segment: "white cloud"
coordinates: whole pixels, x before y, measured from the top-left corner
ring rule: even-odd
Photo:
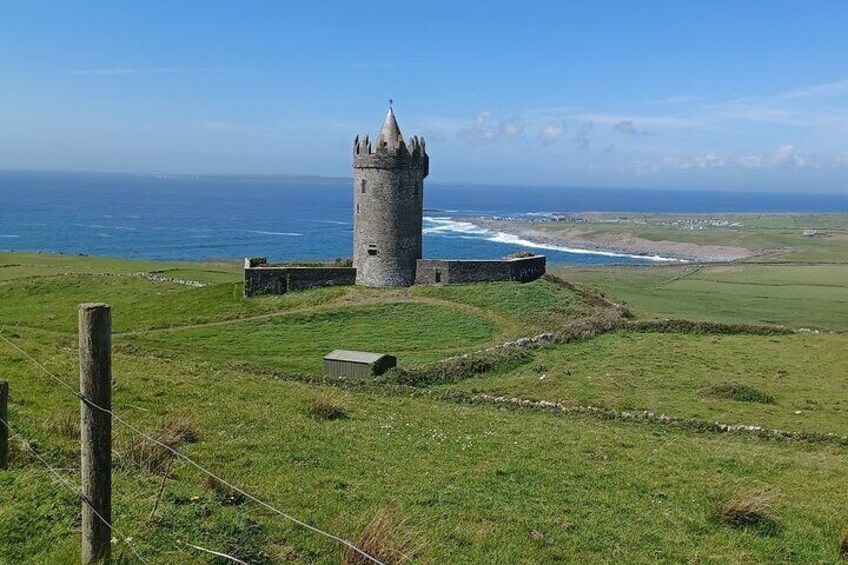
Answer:
[[[498,128],[499,133],[505,137],[510,138],[515,138],[523,136],[524,126],[523,122],[519,117],[514,117],[502,121],[499,123]]]
[[[712,118],[725,122],[751,122],[805,128],[848,131],[848,111],[837,108],[822,108],[817,106],[812,108],[792,107],[781,102],[771,100],[758,102],[743,102],[739,101],[729,102],[718,106]]]
[[[567,124],[563,121],[557,121],[544,126],[539,130],[538,137],[541,142],[545,145],[552,143],[564,136],[567,131]]]
[[[778,98],[787,99],[818,98],[822,98],[843,97],[848,96],[848,79],[789,90],[778,95]]]
[[[735,158],[735,164],[739,169],[754,170],[759,169],[763,167],[763,158],[759,156],[753,155],[749,155],[747,156],[740,156]]]
[[[459,130],[456,134],[472,143],[479,144],[491,143],[497,139],[498,135],[497,127],[492,120],[492,114],[488,111],[481,111],[476,117],[470,126]]]
[[[785,145],[780,147],[772,154],[770,162],[774,167],[799,168],[809,166],[815,163],[804,157],[799,155],[793,145]]]
[[[837,166],[848,165],[848,152],[832,158],[823,158],[799,154],[794,145],[788,144],[779,147],[770,153],[758,155],[725,156],[710,152],[698,155],[680,156],[664,156],[655,160],[640,160],[635,163],[637,172],[644,174],[657,173],[666,170],[680,170],[684,171],[695,170],[734,170],[751,171],[758,170],[763,171],[814,170]]]
[[[488,111],[481,111],[470,125],[466,125],[457,129],[457,135],[462,138],[474,144],[485,144],[507,139],[514,139],[522,137],[525,127],[523,120],[517,116],[496,122],[493,118],[492,113]]]
[[[834,130],[848,131],[848,110],[845,106],[845,102],[848,97],[848,79],[793,89],[768,96],[740,98],[717,104],[707,109],[714,119],[729,121],[746,121],[769,124],[826,130]]]
[[[848,79],[793,89],[764,96],[746,97],[710,103],[698,96],[673,96],[645,103],[641,106],[662,106],[685,105],[685,110],[676,109],[674,113],[645,114],[639,113],[580,113],[576,110],[571,112],[570,116],[604,125],[614,126],[624,122],[630,122],[651,130],[673,129],[677,128],[720,129],[749,127],[742,122],[751,122],[784,126],[848,131],[848,109],[845,104],[848,93]]]
[[[643,171],[699,171],[734,170],[738,172],[771,171],[776,175],[783,171],[801,171],[820,179],[831,170],[842,172],[848,167],[848,153],[842,141],[842,132],[848,133],[848,79],[775,92],[768,95],[714,102],[692,95],[677,95],[607,111],[602,107],[576,107],[565,104],[539,108],[516,108],[503,117],[488,111],[481,112],[473,119],[441,118],[447,138],[459,138],[473,144],[491,144],[503,141],[526,146],[533,142],[552,145],[567,139],[575,141],[570,147],[562,147],[567,154],[571,149],[584,150],[594,145],[598,150],[593,158],[604,159],[604,166],[632,172],[635,160],[639,159],[639,169]],[[782,139],[799,141],[785,146],[774,141]]]

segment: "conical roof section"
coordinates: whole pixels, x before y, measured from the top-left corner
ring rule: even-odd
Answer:
[[[403,141],[403,138],[397,122],[391,107],[389,107],[386,117],[379,136],[379,140],[380,144],[384,144],[391,149],[397,149]]]

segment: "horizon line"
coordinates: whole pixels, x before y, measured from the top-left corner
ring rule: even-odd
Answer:
[[[444,186],[511,188],[577,189],[611,191],[645,190],[663,192],[682,192],[686,191],[703,192],[740,192],[750,194],[803,194],[848,197],[848,192],[833,190],[816,190],[812,192],[797,188],[772,190],[765,188],[741,188],[737,186],[691,187],[679,187],[657,186],[652,187],[636,186],[580,185],[531,183],[526,184],[487,182],[430,181],[427,185]],[[112,171],[77,169],[21,169],[0,167],[0,173],[50,174],[109,175],[196,178],[268,179],[307,179],[319,181],[352,181],[354,176],[342,176],[305,173],[216,173],[176,172],[172,173],[151,171]]]

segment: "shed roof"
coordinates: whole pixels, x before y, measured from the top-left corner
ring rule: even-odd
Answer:
[[[363,352],[343,350],[335,350],[325,356],[323,360],[330,360],[343,361],[368,364],[375,362],[386,356],[386,354],[367,352]]]

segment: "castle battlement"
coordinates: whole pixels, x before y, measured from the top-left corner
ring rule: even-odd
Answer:
[[[354,141],[354,156],[377,154],[402,155],[407,155],[415,157],[426,155],[426,147],[424,137],[413,136],[410,140],[409,146],[405,143],[403,139],[398,139],[397,144],[392,145],[382,140],[378,140],[376,147],[372,147],[369,134],[361,141],[358,135]]]
[[[422,169],[425,178],[429,172],[429,158],[426,152],[426,145],[423,137],[414,136],[409,140],[409,144],[405,143],[398,129],[395,137],[386,133],[387,127],[385,126],[374,146],[367,134],[361,141],[359,135],[355,138],[353,146],[354,168],[375,168],[382,169],[409,168]],[[390,109],[390,117],[394,122],[394,116]]]
[[[423,141],[416,138],[410,139],[410,145],[401,144],[396,148],[390,148],[386,146],[380,146],[373,148],[368,140],[361,142],[357,139],[354,144],[354,157],[353,168],[358,169],[393,169],[406,168],[422,170],[425,178],[429,173],[429,158],[424,149]]]

